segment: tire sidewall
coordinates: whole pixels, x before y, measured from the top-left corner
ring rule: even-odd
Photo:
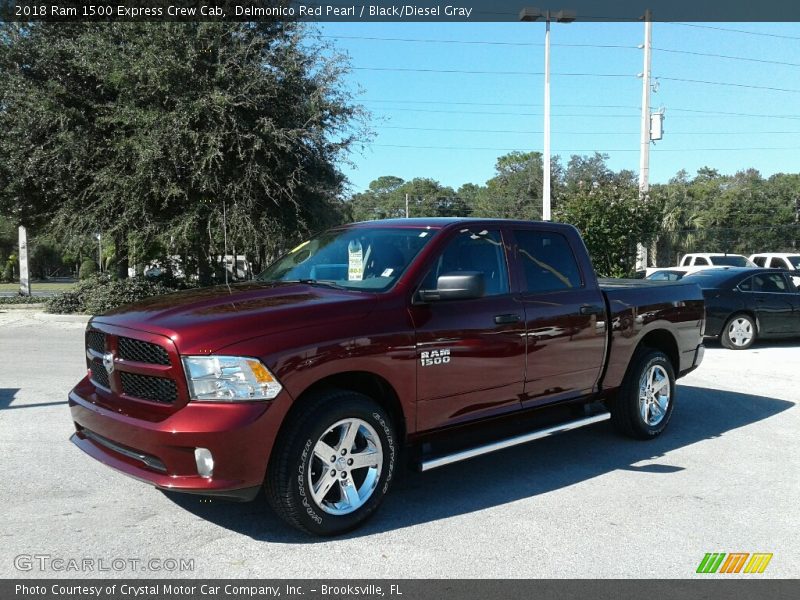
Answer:
[[[297,514],[306,529],[318,535],[333,535],[351,530],[359,525],[374,513],[387,493],[393,479],[398,457],[397,442],[388,416],[384,410],[376,404],[355,394],[345,402],[341,402],[334,406],[326,407],[303,432],[290,450],[291,472],[290,494],[293,502],[298,504]],[[335,515],[325,512],[314,500],[308,488],[308,471],[313,455],[313,448],[324,432],[337,421],[348,418],[359,418],[370,424],[378,434],[382,446],[384,461],[376,487],[368,501],[361,507],[352,513],[344,515]]]
[[[722,343],[726,348],[734,350],[745,350],[750,348],[755,341],[758,333],[755,320],[749,314],[740,313],[732,316],[725,324],[722,334]],[[728,331],[730,326],[733,321],[740,318],[746,319],[751,323],[753,334],[749,342],[743,346],[735,345],[730,339]]]
[[[632,402],[631,412],[634,417],[636,428],[648,437],[656,437],[665,430],[672,416],[675,402],[675,378],[672,366],[667,356],[660,352],[653,352],[641,363],[642,367],[637,370],[636,376],[631,383],[629,403]],[[656,425],[650,425],[643,420],[639,406],[639,392],[641,379],[656,365],[662,367],[667,374],[669,380],[670,396],[666,414],[662,420]]]

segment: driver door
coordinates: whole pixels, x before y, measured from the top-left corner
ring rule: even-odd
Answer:
[[[484,275],[485,293],[483,297],[466,300],[439,300],[410,306],[416,333],[417,368],[417,408],[418,430],[424,431],[518,409],[524,385],[525,347],[523,308],[511,292],[506,246],[501,231],[466,228],[455,234],[433,264],[420,289],[435,289],[439,275],[478,270]]]

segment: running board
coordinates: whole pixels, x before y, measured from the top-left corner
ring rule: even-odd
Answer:
[[[604,412],[531,432],[451,454],[422,461],[419,466],[419,470],[423,472],[457,462],[540,439],[610,419],[610,413]]]

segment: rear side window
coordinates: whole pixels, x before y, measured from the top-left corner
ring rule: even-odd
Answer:
[[[710,264],[708,260],[706,258],[702,257],[697,257],[696,256],[694,265],[700,265],[707,266]]]
[[[687,255],[682,258],[680,265],[681,266],[689,266],[690,262],[690,257]]]
[[[563,235],[556,233],[525,230],[516,230],[514,234],[517,242],[517,252],[518,258],[523,268],[527,291],[537,293],[557,291],[580,288],[582,283],[577,262],[567,240]]]
[[[765,267],[767,259],[766,257],[754,257],[753,262],[760,267]]]
[[[790,291],[787,280],[779,273],[766,273],[752,277],[752,291],[758,292],[781,293],[786,293]]]

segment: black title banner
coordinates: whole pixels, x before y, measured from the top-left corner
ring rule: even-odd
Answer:
[[[27,0],[0,0],[0,18],[5,21],[31,22],[38,21],[74,22],[87,21],[238,21],[293,20],[316,22],[512,22],[542,19],[594,22],[637,21],[646,17],[654,21],[752,22],[800,21],[800,2],[792,0],[651,0],[456,0],[452,2],[424,1],[402,2],[339,0],[125,0],[89,1]]]
[[[800,580],[729,579],[716,577],[709,579],[677,580],[348,580],[129,580],[116,579],[70,580],[0,580],[0,597],[6,600],[163,600],[187,600],[192,599],[215,600],[338,600],[350,599],[379,600],[498,600],[527,598],[539,600],[640,600],[644,598],[656,600],[686,599],[691,600],[732,600],[758,598],[774,600],[793,600],[800,597]]]

